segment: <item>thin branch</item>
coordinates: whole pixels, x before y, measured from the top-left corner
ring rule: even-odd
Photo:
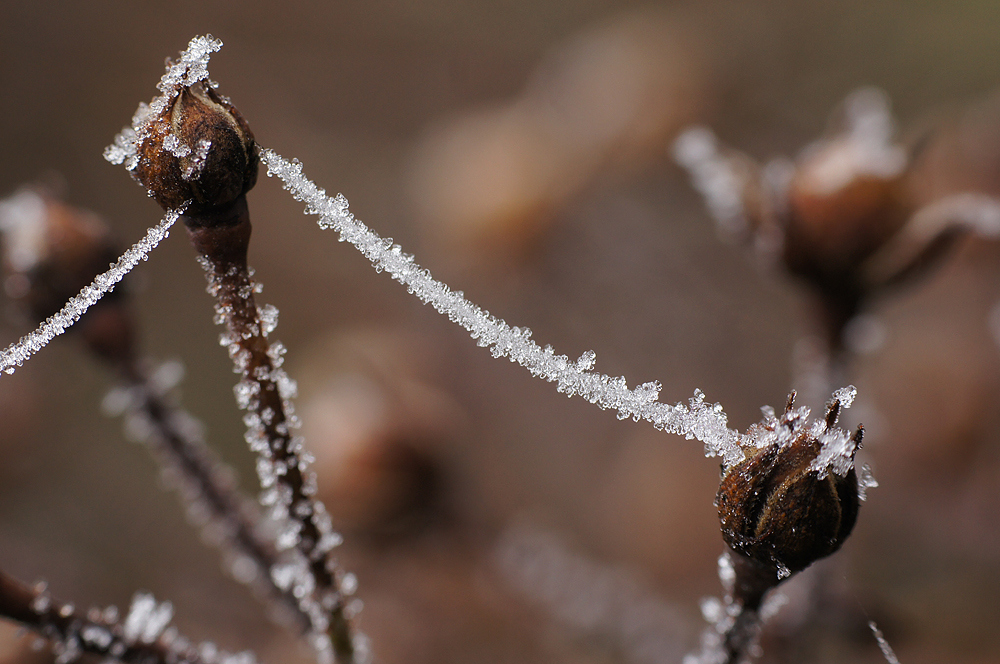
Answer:
[[[306,213],[318,215],[320,228],[336,230],[370,260],[378,271],[386,270],[412,293],[467,330],[480,346],[489,346],[495,358],[506,357],[526,368],[532,375],[557,384],[557,390],[570,396],[579,395],[602,408],[617,410],[620,418],[646,419],[659,429],[704,442],[708,456],[721,456],[728,467],[744,458],[739,433],[727,427],[727,417],[719,405],[705,403],[703,393],[697,390],[688,407],[680,404],[672,406],[658,401],[661,384],[652,381],[630,390],[624,377],[615,378],[592,371],[596,354],[587,352],[574,362],[564,355],[557,355],[549,345],[543,348],[530,339],[531,331],[526,328],[513,327],[467,300],[463,294],[436,280],[390,239],[383,239],[349,213],[347,200],[341,195],[331,197],[304,176],[301,164],[290,162],[271,150],[263,149],[260,156],[270,176],[278,176],[296,199],[306,203]]]
[[[261,516],[253,501],[243,495],[234,484],[232,470],[218,459],[202,439],[199,423],[165,394],[167,387],[157,384],[158,380],[132,366],[126,375],[130,385],[105,400],[106,408],[123,411],[128,429],[142,439],[163,469],[176,478],[176,489],[193,517],[203,522],[202,529],[206,539],[216,544],[226,557],[225,565],[236,580],[250,584],[268,598],[281,619],[293,622],[300,633],[306,632],[310,624],[308,616],[301,612],[298,601],[290,590],[278,587],[271,578],[270,570],[280,561],[272,539],[260,531]]]
[[[0,353],[0,370],[10,374],[50,341],[67,330],[94,304],[113,288],[127,273],[168,235],[169,228],[179,217],[182,211],[173,211],[167,213],[159,223],[148,230],[146,236],[126,251],[110,269],[96,277],[92,284],[81,290],[79,294],[70,299],[59,312],[50,317],[36,329]]]
[[[211,644],[195,645],[168,626],[173,614],[170,603],[158,604],[149,594],[137,593],[127,616],[121,621],[114,606],[103,610],[91,609],[84,615],[71,604],[51,597],[42,583],[33,588],[0,571],[0,616],[17,622],[52,642],[58,664],[69,664],[85,653],[130,664],[256,664],[256,658],[248,651],[236,655],[219,650]]]
[[[300,610],[310,618],[312,644],[322,661],[332,656],[348,664],[368,659],[366,640],[351,629],[350,618],[354,612],[339,584],[343,574],[330,552],[341,542],[322,503],[313,498],[317,489],[301,437],[293,436],[298,424],[290,399],[294,397],[296,386],[282,368],[284,347],[267,339],[277,322],[277,310],[270,306],[257,307],[253,293],[258,290],[246,261],[250,234],[250,217],[244,196],[232,208],[233,218],[224,223],[206,224],[204,217],[186,216],[187,227],[209,281],[208,291],[216,298],[216,320],[228,330],[220,337],[242,378],[235,390],[239,406],[246,411],[247,441],[258,457],[257,468],[264,492],[260,498],[279,528],[277,547],[291,557],[270,569],[275,584],[297,596]]]

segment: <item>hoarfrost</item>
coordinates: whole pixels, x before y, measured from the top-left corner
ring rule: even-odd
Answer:
[[[84,642],[106,651],[113,641],[113,635],[105,628],[95,625],[88,625],[81,628],[80,635]]]
[[[729,552],[722,553],[717,561],[718,569],[718,574],[723,588],[728,594],[732,591],[735,585],[736,578],[736,574],[732,559]]]
[[[125,640],[130,643],[140,642],[145,643],[153,643],[168,625],[173,616],[173,608],[169,602],[158,603],[152,595],[147,593],[136,593],[132,601],[131,607],[123,625],[123,635]]]
[[[46,243],[46,207],[44,199],[37,193],[28,189],[24,189],[5,199],[0,202],[0,231],[4,236],[5,257],[15,272],[27,273],[44,258]]]
[[[860,501],[865,501],[867,498],[867,490],[873,488],[877,488],[879,485],[872,472],[871,468],[868,464],[864,464],[858,474],[858,493]]]
[[[710,213],[722,231],[729,234],[740,234],[746,231],[748,225],[742,199],[743,178],[734,168],[729,158],[720,152],[718,142],[713,132],[705,126],[697,126],[684,131],[674,142],[672,151],[675,161],[690,172],[694,188],[701,194]]]
[[[591,350],[574,363],[565,355],[559,355],[549,346],[541,347],[531,339],[531,330],[513,327],[467,300],[463,294],[436,280],[390,239],[383,239],[354,217],[343,195],[332,197],[304,176],[301,163],[284,159],[272,150],[263,149],[260,158],[268,169],[268,176],[278,176],[295,198],[306,205],[305,213],[319,216],[320,228],[338,230],[342,241],[348,241],[369,259],[377,271],[386,271],[424,302],[467,330],[480,346],[489,347],[494,358],[506,357],[526,368],[531,374],[557,384],[558,391],[569,396],[578,395],[604,409],[618,410],[619,417],[648,420],[658,429],[703,441],[708,456],[721,456],[728,467],[743,459],[740,433],[727,427],[727,417],[718,404],[706,404],[703,393],[697,392],[688,405],[669,405],[658,401],[659,384],[647,383],[634,390],[629,389],[624,377],[615,378],[591,371],[595,356]]]
[[[832,396],[832,400],[838,401],[842,409],[846,409],[851,407],[857,395],[857,391],[856,387],[852,385],[848,385],[848,386],[840,388],[834,391]]]
[[[103,151],[105,159],[114,164],[124,164],[129,171],[133,171],[138,162],[137,147],[148,130],[146,124],[149,118],[158,116],[174,99],[182,87],[193,85],[208,78],[207,65],[212,54],[221,48],[222,42],[209,35],[194,37],[176,62],[171,63],[157,86],[161,94],[148,104],[141,103],[133,117],[131,126],[125,128],[115,137],[113,143]],[[166,136],[164,143],[165,147],[177,156],[185,156],[191,153],[191,148],[182,144],[176,136]],[[196,160],[199,155],[203,163],[208,148],[199,144],[196,148]]]
[[[279,311],[274,305],[266,304],[259,308],[259,314],[261,321],[262,329],[262,333],[266,336],[272,332],[277,326]]]
[[[159,223],[148,230],[146,236],[126,251],[110,269],[96,277],[93,282],[68,301],[59,312],[50,317],[35,330],[0,352],[0,370],[11,373],[55,337],[63,333],[78,320],[88,309],[108,292],[154,248],[168,235],[169,229],[181,214],[182,210],[168,212]]]
[[[340,582],[341,592],[345,595],[352,595],[356,592],[358,585],[357,577],[352,573],[345,573]]]
[[[877,641],[885,659],[890,664],[900,664],[900,663],[893,650],[878,627],[874,620],[868,622],[869,627]]]

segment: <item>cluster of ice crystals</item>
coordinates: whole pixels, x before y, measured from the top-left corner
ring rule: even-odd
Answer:
[[[805,407],[793,408],[776,417],[774,408],[768,406],[761,409],[764,417],[761,423],[752,427],[746,437],[746,445],[761,449],[772,446],[785,447],[804,435],[814,438],[820,443],[820,452],[810,465],[810,469],[818,472],[820,479],[832,472],[841,477],[846,475],[854,465],[856,446],[852,434],[845,430],[827,423],[824,418],[809,422],[810,410]],[[856,388],[852,385],[835,390],[828,405],[836,403],[839,410],[850,408],[857,394]],[[859,479],[859,492],[864,489]],[[869,473],[867,482],[874,482]],[[866,487],[878,485],[869,483]]]
[[[180,215],[181,211],[173,211],[166,214],[160,222],[148,230],[146,236],[127,250],[109,270],[97,276],[91,284],[83,289],[66,303],[60,311],[47,319],[35,330],[0,352],[0,370],[11,373],[55,337],[61,334],[78,320],[88,309],[108,292],[152,250],[168,235],[169,229]]]
[[[820,452],[810,465],[810,469],[819,472],[819,479],[825,478],[829,471],[841,477],[846,475],[854,465],[854,458],[856,451],[856,446],[850,434],[847,431],[837,428],[826,431],[818,437],[821,447]]]
[[[719,578],[723,588],[727,594],[731,592],[735,586],[736,574],[732,559],[729,553],[725,551],[719,558],[717,562]]]
[[[741,605],[733,601],[732,594],[736,579],[736,574],[731,557],[728,552],[721,555],[718,561],[719,578],[725,592],[722,598],[708,597],[701,600],[700,605],[703,617],[708,625],[701,635],[699,652],[686,655],[683,660],[683,664],[724,664],[729,661],[724,643],[726,634],[732,629],[741,615],[743,610]],[[774,616],[787,602],[787,597],[780,593],[770,592],[758,612],[761,624]],[[760,646],[753,642],[749,647],[751,658],[759,656]],[[783,575],[779,567],[779,577],[789,576],[790,572]]]
[[[851,407],[857,396],[857,391],[856,387],[852,385],[850,385],[838,389],[833,392],[831,401],[835,401],[839,402],[841,408],[846,409]]]
[[[279,311],[274,305],[266,304],[258,308],[259,314],[261,321],[263,335],[266,336],[270,334],[277,327]]]
[[[197,143],[193,150],[186,147],[187,153],[179,156],[186,156],[193,151],[194,155],[188,162],[184,170],[181,175],[183,180],[192,180],[197,178],[201,173],[206,163],[208,154],[213,143],[207,139],[200,139]]]
[[[35,596],[31,602],[30,607],[34,612],[40,615],[47,613],[51,607],[52,603],[51,597],[48,592],[47,582],[41,581],[36,583],[34,588]]]
[[[148,104],[141,103],[133,117],[131,126],[124,128],[104,152],[105,159],[114,164],[124,164],[129,171],[134,170],[138,163],[137,148],[147,133],[149,119],[160,115],[175,99],[181,88],[188,87],[208,78],[207,65],[212,54],[221,48],[222,42],[210,35],[194,37],[176,62],[171,63],[157,86],[161,94]],[[165,147],[178,157],[190,155],[192,148],[183,144],[176,136],[166,136],[164,143]],[[200,155],[202,164],[209,148],[200,144],[193,149],[196,153],[195,165],[199,162],[196,155]]]
[[[350,214],[347,200],[341,195],[330,197],[305,176],[300,162],[287,160],[267,148],[261,152],[261,160],[267,167],[269,176],[278,176],[295,198],[306,204],[305,213],[319,215],[319,226],[339,231],[341,240],[349,242],[370,260],[377,271],[385,270],[417,297],[467,330],[480,346],[489,347],[495,358],[506,357],[524,367],[534,375],[556,384],[559,391],[570,396],[578,395],[602,408],[617,410],[621,418],[645,419],[659,429],[701,440],[709,456],[721,456],[729,466],[743,458],[739,433],[727,427],[727,417],[718,404],[707,404],[699,391],[688,405],[669,405],[658,401],[659,383],[647,383],[634,390],[630,389],[623,377],[615,378],[592,371],[595,355],[590,350],[575,361],[557,353],[549,346],[541,347],[531,339],[531,330],[513,327],[467,300],[463,294],[436,280],[390,239],[383,239]]]
[[[817,142],[806,148],[801,159],[810,161],[811,166],[807,186],[816,193],[825,194],[837,191],[858,177],[869,176],[888,178],[896,176],[907,166],[907,155],[902,146],[894,144],[895,122],[891,112],[889,99],[885,92],[877,88],[869,87],[854,91],[845,100],[843,106],[844,131],[834,138]]]
[[[522,525],[509,528],[495,548],[495,559],[504,580],[535,603],[543,607],[556,621],[587,636],[600,638],[613,644],[622,654],[622,660],[635,664],[673,664],[680,660],[688,627],[676,607],[645,588],[628,570],[599,563],[571,550],[555,535],[533,526]]]
[[[867,491],[872,488],[877,488],[879,485],[872,472],[871,467],[867,464],[863,464],[858,475],[858,493],[860,501],[865,501],[867,498]]]
[[[4,238],[4,257],[15,272],[26,273],[45,258],[46,246],[47,216],[45,200],[37,193],[29,189],[23,189],[0,202],[0,231]]]
[[[877,625],[874,620],[868,622],[869,627],[877,641],[881,651],[888,664],[901,664],[890,645]]]
[[[731,160],[721,153],[716,135],[708,128],[703,126],[695,126],[683,132],[675,141],[672,150],[675,161],[690,173],[694,188],[702,195],[709,212],[722,231],[732,234],[742,234],[747,228],[747,222],[743,205],[742,192],[744,185],[741,175],[734,170]]]
[[[169,624],[173,616],[173,606],[168,602],[158,603],[152,595],[147,593],[136,593],[123,625],[123,637],[129,642],[154,643]]]

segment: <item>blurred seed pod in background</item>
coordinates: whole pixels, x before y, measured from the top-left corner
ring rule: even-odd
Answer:
[[[549,53],[539,66],[519,96],[493,108],[470,112],[428,133],[413,160],[410,187],[420,218],[429,225],[443,246],[475,251],[475,255],[495,260],[526,255],[565,206],[603,173],[616,169],[630,169],[662,154],[662,146],[704,106],[709,86],[708,66],[698,31],[678,14],[647,9],[620,15],[616,20],[580,33]]]

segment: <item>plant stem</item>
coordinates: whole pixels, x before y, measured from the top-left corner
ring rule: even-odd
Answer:
[[[128,627],[120,622],[116,610],[102,611],[92,610],[83,615],[71,604],[54,599],[48,595],[43,586],[33,588],[0,571],[0,615],[21,624],[53,642],[57,655],[56,662],[62,664],[75,661],[82,652],[131,664],[176,664],[179,660],[191,664],[215,664],[203,657],[199,648],[189,641],[173,633],[169,639],[161,635],[162,630],[157,630],[154,637],[147,639],[131,633]],[[244,664],[254,664],[253,660],[248,657],[239,659]]]
[[[253,297],[254,284],[246,261],[251,229],[246,198],[241,195],[233,204],[196,216],[184,216],[192,241],[207,272],[210,292],[216,297],[217,321],[226,323],[227,333],[224,340],[243,380],[237,387],[237,397],[248,412],[248,442],[259,455],[258,470],[265,493],[262,500],[273,505],[272,513],[285,528],[279,535],[279,549],[296,549],[303,557],[308,578],[294,578],[301,609],[310,616],[314,632],[327,633],[337,661],[354,662],[355,648],[343,596],[339,588],[337,568],[327,553],[340,539],[331,531],[325,509],[311,497],[315,492],[314,481],[300,452],[300,441],[291,434],[297,423],[288,400],[291,382],[280,368],[280,355],[268,340],[260,312]]]
[[[134,362],[122,370],[134,399],[130,409],[145,420],[152,430],[146,444],[162,468],[176,472],[182,482],[176,489],[189,508],[204,510],[209,518],[202,529],[214,540],[219,540],[219,548],[232,559],[225,561],[230,568],[240,558],[253,564],[253,574],[237,573],[234,568],[230,570],[238,580],[249,578],[254,587],[266,593],[287,622],[293,622],[299,634],[308,630],[310,622],[308,616],[301,612],[298,601],[290,591],[276,586],[270,576],[270,570],[278,561],[278,554],[272,541],[259,531],[261,516],[254,503],[234,486],[228,467],[221,463],[197,435],[187,414],[175,404],[170,402]]]

